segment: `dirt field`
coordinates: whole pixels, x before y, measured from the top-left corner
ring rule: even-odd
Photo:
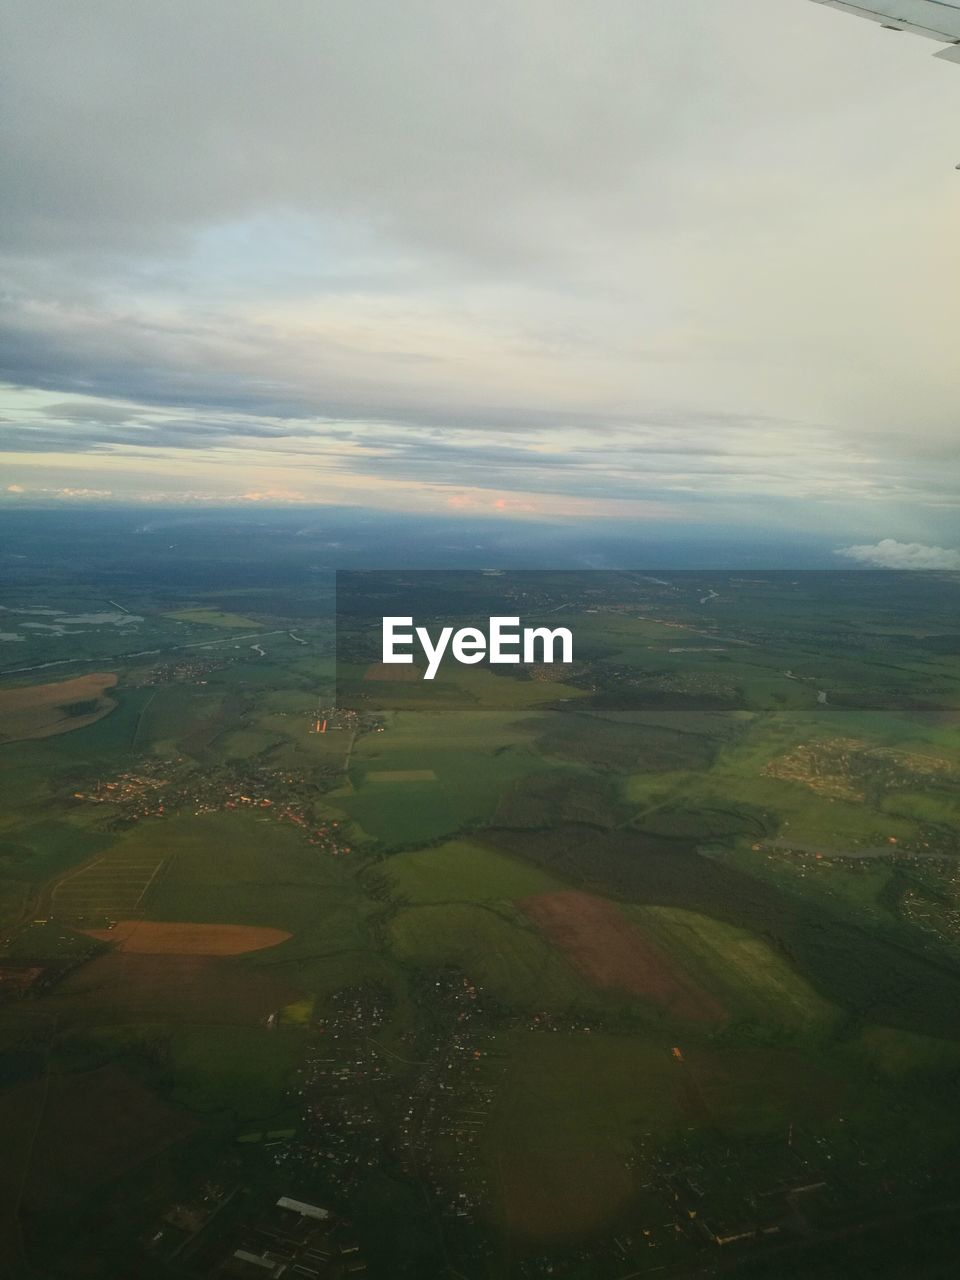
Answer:
[[[118,684],[115,673],[92,673],[64,681],[0,691],[0,743],[52,736],[73,730],[97,721],[114,709],[117,703],[104,692]],[[81,711],[82,704],[91,704],[89,708]],[[73,715],[68,711],[71,707],[78,709]]]
[[[130,954],[155,955],[232,956],[269,948],[289,939],[292,935],[279,929],[250,926],[133,920],[120,920],[113,929],[82,930],[88,935],[101,941],[115,943],[119,952]]]
[[[550,941],[564,952],[583,975],[597,987],[621,990],[649,1001],[676,1018],[698,1022],[716,1022],[725,1019],[725,1011],[717,1000],[688,977],[672,957],[663,951],[639,928],[623,916],[615,904],[580,891],[559,891],[525,899],[518,905]]]

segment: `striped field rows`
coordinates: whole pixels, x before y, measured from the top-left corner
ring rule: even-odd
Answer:
[[[147,893],[160,874],[167,860],[153,857],[114,855],[108,853],[60,880],[51,893],[51,914],[59,919],[97,924],[106,919],[131,919],[141,914]]]

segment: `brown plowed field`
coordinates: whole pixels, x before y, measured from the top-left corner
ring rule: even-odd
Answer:
[[[118,951],[129,954],[154,955],[232,956],[269,948],[289,939],[292,934],[275,928],[234,925],[132,920],[121,920],[111,929],[83,930],[87,935],[102,941],[116,943]]]
[[[599,988],[620,990],[649,1001],[675,1017],[694,1022],[716,1022],[725,1019],[726,1012],[720,1003],[686,974],[680,965],[622,913],[614,903],[580,891],[559,891],[539,895],[520,901],[520,907],[554,945],[563,951],[586,978]]]

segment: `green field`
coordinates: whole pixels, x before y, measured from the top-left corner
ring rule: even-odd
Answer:
[[[222,628],[256,629],[258,625],[256,621],[238,614],[219,610],[199,607],[174,611],[163,615],[172,620]]]
[[[520,913],[506,905],[466,904],[425,904],[400,910],[390,922],[389,941],[393,952],[401,962],[429,970],[454,967],[474,976],[496,1001],[506,1009],[520,1011],[547,1008],[558,1010],[593,1007],[604,1002],[559,953],[549,947]]]
[[[635,908],[631,913],[672,954],[676,955],[686,969],[716,993],[729,1010],[735,1026],[742,1022],[773,1030],[781,1028],[815,1038],[827,1035],[837,1026],[840,1012],[821,997],[780,954],[760,938],[699,913],[660,907]]]
[[[399,854],[388,861],[383,874],[388,880],[392,894],[400,901],[418,905],[434,903],[483,903],[515,900],[561,887],[561,882],[533,868],[466,840],[454,840],[429,849]]]
[[[799,1122],[814,1123],[830,1115],[848,1087],[838,1073],[811,1058],[762,1050],[746,1053],[682,1046],[683,1061],[675,1060],[670,1042],[590,1033],[571,1035],[516,1031],[498,1038],[493,1053],[506,1059],[499,1103],[485,1141],[485,1153],[496,1188],[495,1211],[505,1229],[540,1239],[581,1238],[617,1222],[636,1194],[628,1167],[637,1137],[671,1140],[694,1125],[715,1128],[729,1139],[760,1136],[776,1130],[790,1114]],[[764,1081],[762,1102],[757,1095],[757,1080]]]
[[[329,799],[386,847],[401,847],[438,839],[491,817],[505,789],[512,781],[542,766],[533,748],[531,731],[512,714],[492,710],[474,713],[397,711],[389,716],[387,732],[359,739],[351,757],[348,787],[332,792]],[[436,782],[393,782],[367,778],[370,773],[428,771],[436,775]]]

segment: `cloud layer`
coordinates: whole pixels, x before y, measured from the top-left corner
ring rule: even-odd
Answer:
[[[931,536],[960,495],[953,365],[960,322],[954,157],[960,76],[902,42],[799,0],[672,0],[664,6],[605,0],[599,11],[576,0],[496,0],[479,7],[462,0],[291,0],[278,7],[248,1],[8,0],[0,139],[1,433],[9,472],[25,493],[74,487],[150,499],[286,494],[296,499],[576,515],[591,512],[677,520],[692,507],[734,521],[786,512],[800,525],[834,520],[849,535]]]
[[[839,555],[873,567],[889,569],[949,570],[960,570],[960,551],[916,543],[904,543],[891,539],[884,539],[874,545],[849,546],[836,551]]]

